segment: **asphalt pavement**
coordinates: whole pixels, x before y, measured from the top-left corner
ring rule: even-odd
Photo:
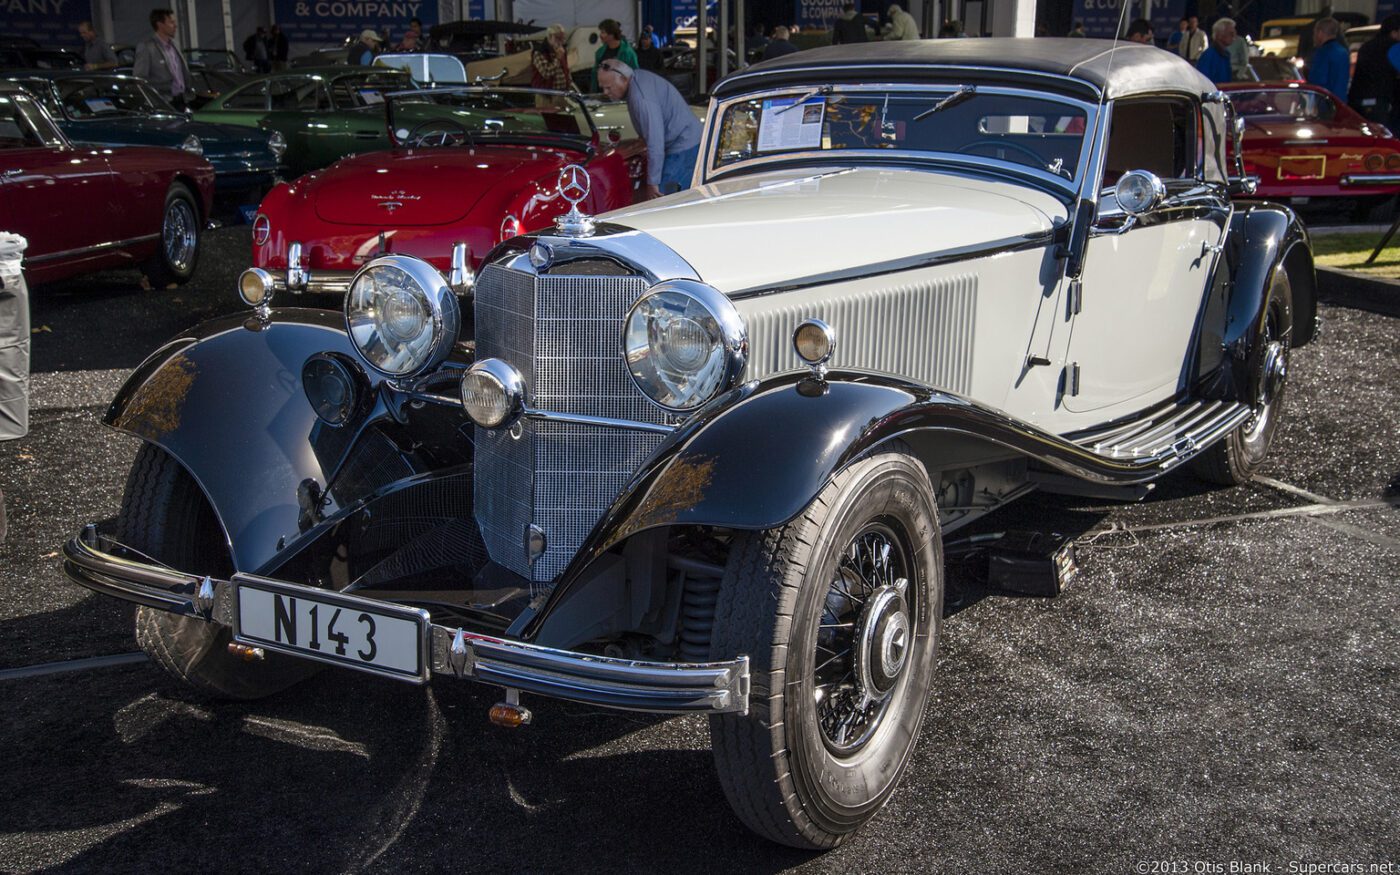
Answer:
[[[495,689],[440,681],[425,689],[332,669],[269,701],[213,705],[195,700],[150,664],[125,658],[24,674],[22,667],[133,653],[130,608],[64,582],[57,550],[85,522],[114,516],[135,442],[96,421],[128,371],[162,341],[204,318],[241,309],[232,285],[249,252],[245,229],[210,232],[195,281],[182,289],[140,292],[134,273],[112,272],[35,290],[32,434],[0,445],[0,479],[11,521],[0,559],[0,870],[333,872],[504,871],[1103,872],[1400,871],[1400,433],[1395,412],[1400,356],[1400,319],[1329,306],[1321,340],[1294,353],[1285,420],[1263,476],[1241,488],[1217,489],[1176,474],[1140,504],[1032,495],[987,522],[1074,534],[1082,572],[1057,600],[989,592],[967,569],[954,569],[936,684],[915,759],[890,806],[846,844],[824,856],[799,853],[753,838],[729,812],[711,765],[704,718],[657,719],[534,699],[535,724],[512,732],[486,722]]]

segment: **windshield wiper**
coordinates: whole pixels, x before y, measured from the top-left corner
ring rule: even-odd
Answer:
[[[833,90],[833,86],[829,85],[824,85],[813,89],[805,93],[794,103],[783,107],[775,111],[775,114],[782,114],[803,105],[812,98],[821,95],[827,95],[831,94]]]
[[[964,85],[947,97],[941,100],[928,109],[914,117],[912,121],[917,122],[948,108],[955,106],[973,97],[977,91],[976,86]]]

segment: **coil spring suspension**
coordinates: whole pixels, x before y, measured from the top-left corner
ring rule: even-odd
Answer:
[[[679,649],[681,660],[689,662],[707,662],[710,658],[710,642],[721,578],[717,576],[698,576],[693,573],[680,572],[684,578],[684,586],[680,620]]]

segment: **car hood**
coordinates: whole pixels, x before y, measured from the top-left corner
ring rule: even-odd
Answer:
[[[1325,122],[1310,122],[1302,123],[1293,120],[1273,119],[1265,117],[1256,119],[1245,118],[1245,137],[1247,141],[1290,140],[1290,145],[1306,145],[1310,142],[1319,142],[1325,140],[1348,138],[1363,140],[1381,138],[1380,131],[1369,127],[1365,130],[1353,125],[1333,124]]]
[[[65,133],[76,142],[100,143],[104,145],[145,145],[179,147],[188,136],[193,135],[199,138],[207,158],[251,152],[256,154],[268,152],[268,132],[238,126],[194,121],[179,117],[154,116],[150,117],[128,117],[66,122],[63,126]]]
[[[298,187],[313,204],[316,215],[323,221],[338,224],[383,226],[387,221],[396,226],[431,226],[458,222],[464,218],[488,191],[500,187],[515,191],[531,181],[550,174],[579,156],[555,150],[507,146],[479,146],[472,148],[399,149],[350,157],[307,177]],[[500,223],[502,216],[492,218],[492,229]]]
[[[603,215],[604,220],[644,231],[663,242],[688,261],[704,281],[727,293],[837,275],[878,265],[893,267],[942,253],[954,253],[1046,233],[1067,217],[1067,206],[1047,193],[1025,186],[926,170],[811,168],[750,175],[685,191],[648,204]]]

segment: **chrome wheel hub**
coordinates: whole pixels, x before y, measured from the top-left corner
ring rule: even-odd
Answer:
[[[855,677],[857,685],[867,701],[881,701],[888,697],[895,687],[905,663],[910,643],[910,629],[907,609],[901,592],[893,586],[886,586],[876,591],[861,614],[854,653],[856,668]]]
[[[168,206],[162,229],[163,246],[167,261],[172,268],[182,272],[187,271],[192,263],[197,237],[196,219],[190,206],[184,200],[175,200]]]

